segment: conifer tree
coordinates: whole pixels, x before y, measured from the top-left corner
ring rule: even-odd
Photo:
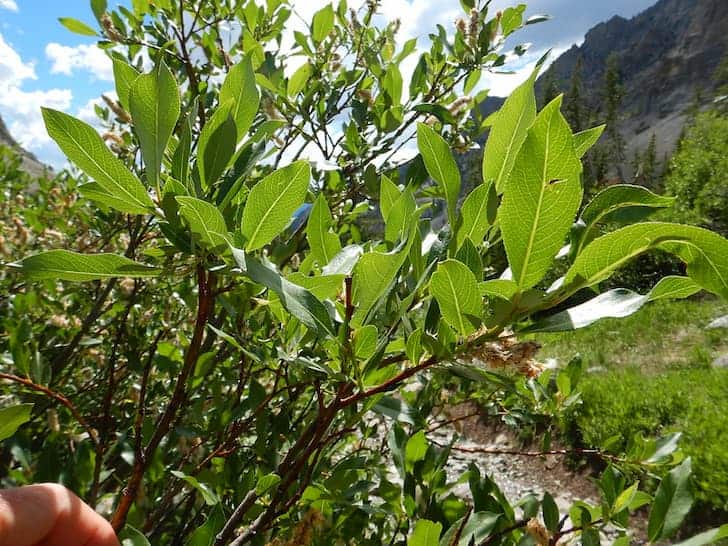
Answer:
[[[569,88],[565,98],[564,107],[564,114],[574,131],[580,131],[585,129],[586,125],[584,117],[585,111],[583,102],[584,102],[582,87],[582,74],[583,66],[582,57],[578,56],[571,77]]]

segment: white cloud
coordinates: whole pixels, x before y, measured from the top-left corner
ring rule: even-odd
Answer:
[[[0,33],[0,111],[12,135],[23,147],[36,154],[41,158],[56,165],[62,164],[63,159],[55,145],[47,135],[42,118],[40,108],[44,106],[62,110],[70,109],[73,93],[68,89],[52,89],[27,91],[21,87],[28,81],[38,80],[33,62],[24,62],[18,53],[4,39]]]
[[[16,12],[18,11],[18,7],[16,2],[14,1],[16,0],[0,0],[0,8],[5,9]]]
[[[48,59],[52,61],[51,73],[71,76],[77,71],[87,71],[91,73],[93,79],[105,81],[113,81],[113,73],[112,62],[102,50],[95,45],[82,44],[74,47],[67,46],[52,42],[46,45],[45,52]]]

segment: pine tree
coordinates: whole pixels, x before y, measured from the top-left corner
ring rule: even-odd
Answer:
[[[583,66],[582,57],[578,56],[574,68],[571,75],[569,90],[565,97],[564,112],[565,116],[574,131],[580,131],[585,128],[584,111],[582,87],[582,70]]]
[[[619,60],[617,55],[613,53],[607,59],[606,68],[604,77],[603,104],[605,108],[607,145],[607,157],[614,167],[619,177],[623,178],[621,166],[625,160],[625,143],[618,126],[618,113],[624,94],[619,66]]]
[[[656,135],[653,133],[650,138],[648,145],[641,162],[642,172],[644,183],[647,187],[654,188],[657,186],[659,176],[656,153]]]
[[[555,72],[553,68],[544,73],[544,82],[541,108],[550,102],[560,94],[559,86],[555,76]]]

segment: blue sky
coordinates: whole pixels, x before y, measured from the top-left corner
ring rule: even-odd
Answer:
[[[90,122],[94,120],[93,105],[103,93],[114,93],[110,61],[94,45],[95,39],[71,33],[58,22],[58,17],[72,17],[97,27],[87,0],[0,0],[0,114],[17,140],[42,160],[55,166],[63,165],[63,156],[46,135],[40,116],[40,107],[44,105],[66,111]],[[548,13],[554,17],[552,21],[532,26],[517,34],[519,41],[533,42],[532,52],[510,68],[517,72],[512,76],[490,75],[483,82],[496,95],[505,95],[529,73],[534,62],[545,49],[553,48],[555,56],[582,40],[585,32],[595,24],[617,14],[630,17],[650,6],[656,0],[532,0],[528,5],[527,14]],[[426,35],[438,22],[449,29],[462,12],[458,0],[381,0],[384,17],[402,19],[401,39]],[[326,2],[322,0],[294,0],[296,9],[305,21]],[[492,0],[492,10],[515,4],[516,0]],[[110,7],[128,2],[109,0]],[[349,0],[350,5],[359,5],[364,0]]]

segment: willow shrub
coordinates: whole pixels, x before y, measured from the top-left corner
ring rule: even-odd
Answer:
[[[514,424],[577,402],[578,365],[545,372],[534,360],[535,344],[516,340],[517,333],[580,328],[606,316],[625,316],[651,300],[684,297],[702,290],[728,296],[728,241],[702,228],[666,223],[631,223],[670,201],[633,186],[611,186],[582,208],[581,157],[599,137],[602,127],[573,134],[560,111],[561,96],[537,112],[533,88],[538,69],[514,91],[497,114],[485,120],[470,112],[485,94],[469,97],[483,73],[505,64],[504,40],[524,23],[522,5],[489,15],[487,3],[462,0],[465,15],[451,31],[438,26],[426,45],[396,40],[399,23],[382,21],[375,0],[351,11],[345,1],[321,8],[301,31],[290,32],[292,8],[279,0],[256,2],[141,0],[109,12],[105,0],[91,0],[100,31],[72,18],[61,20],[72,31],[96,36],[113,61],[117,97],[98,110],[105,134],[64,112],[43,109],[47,131],[81,174],[83,184],[64,188],[92,208],[93,241],[15,258],[2,275],[15,292],[3,300],[6,330],[1,376],[11,396],[2,411],[2,425],[3,447],[4,484],[49,479],[65,482],[106,515],[129,544],[478,544],[553,543],[576,534],[584,544],[598,544],[603,528],[611,527],[626,545],[629,513],[651,502],[648,536],[657,541],[673,535],[691,506],[690,461],[676,452],[677,437],[634,445],[628,454],[605,456],[601,503],[558,508],[551,495],[530,495],[514,506],[474,464],[455,480],[445,472],[450,449],[429,437],[447,402],[490,388]],[[618,288],[595,296],[594,289],[626,262],[656,248],[683,259],[688,276],[663,278],[645,295]],[[464,151],[487,129],[482,182],[464,194],[453,151]],[[488,254],[503,243],[510,268],[494,272]],[[657,475],[660,467],[668,473],[651,493],[634,477]],[[727,529],[710,531],[693,543],[704,543],[724,534]],[[469,495],[456,496],[455,481],[469,483]],[[414,58],[412,77],[404,81],[402,65]],[[407,164],[397,163],[415,143],[418,150]],[[51,309],[40,324],[23,319]],[[544,282],[552,270],[565,272],[555,283]]]

